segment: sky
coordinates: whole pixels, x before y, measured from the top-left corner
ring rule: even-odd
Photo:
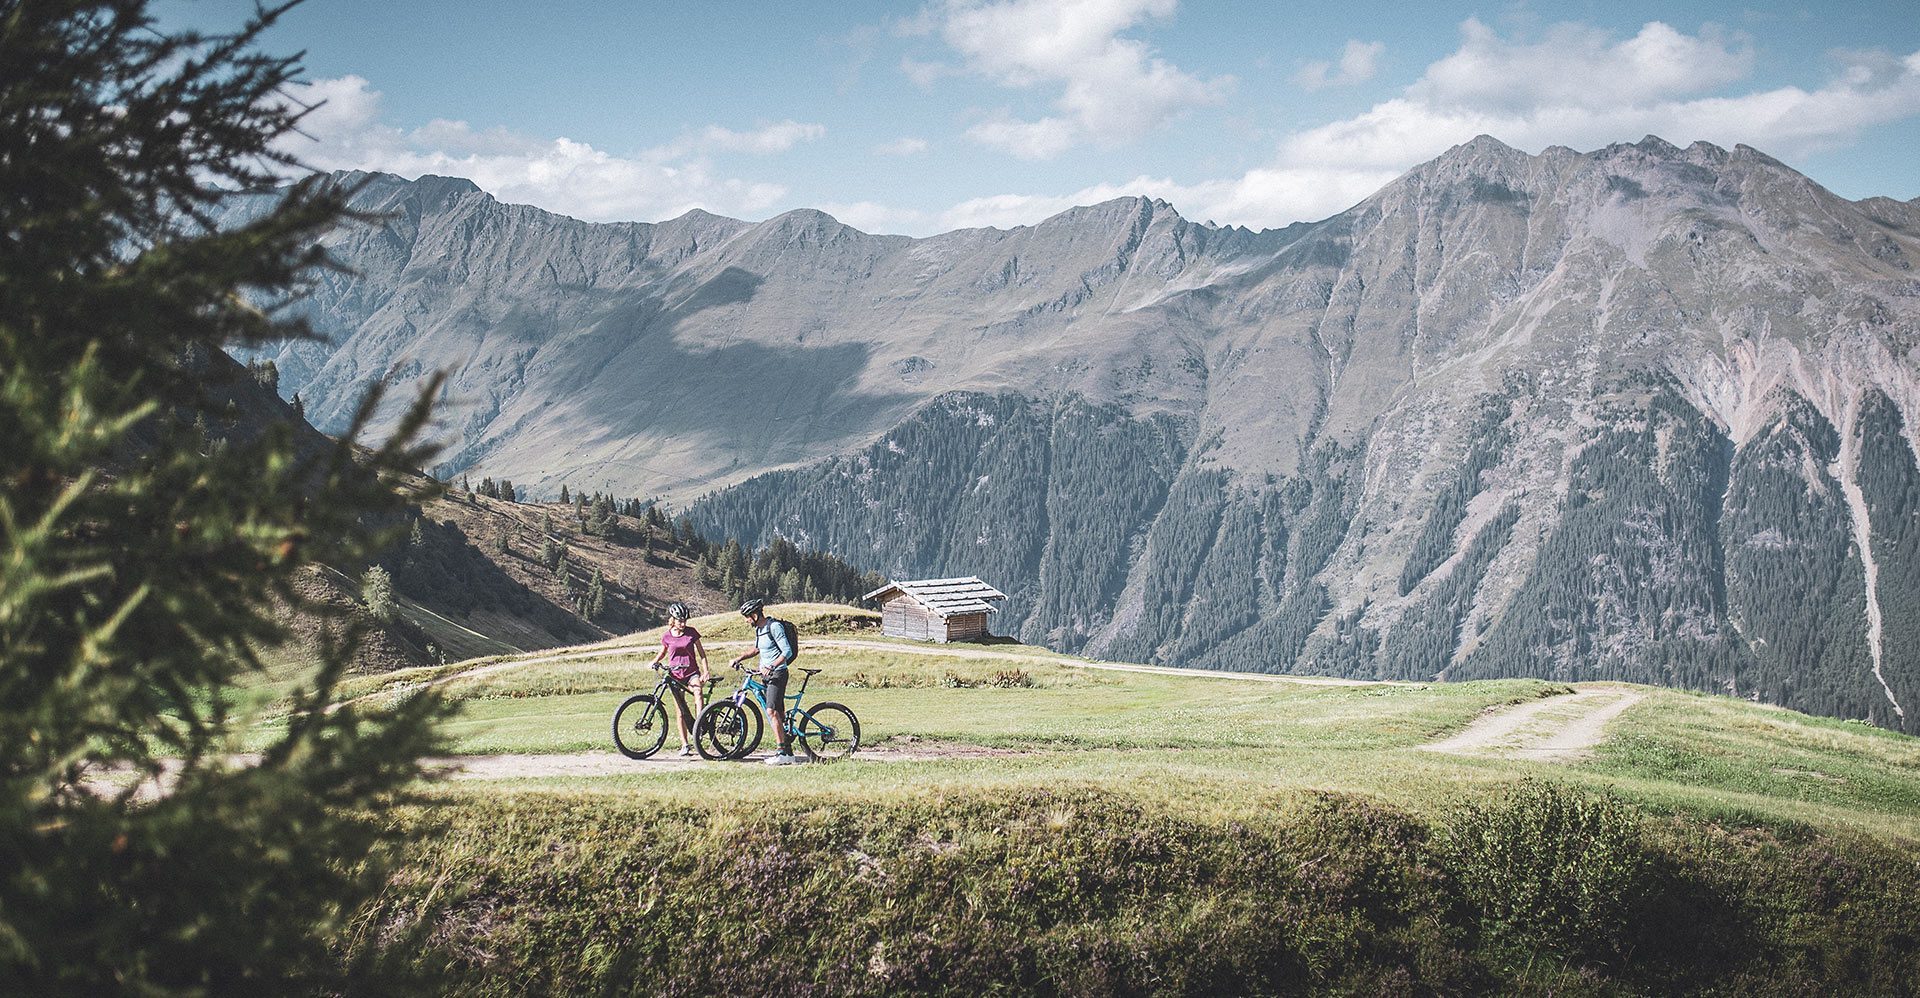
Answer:
[[[1335,214],[1444,150],[1484,133],[1532,154],[1556,144],[1585,151],[1654,134],[1674,143],[1751,144],[1846,197],[1920,197],[1920,3],[1519,2],[1486,6],[1141,0],[935,0],[931,2],[496,2],[492,0],[307,0],[264,36],[268,51],[305,51],[303,79],[288,97],[317,107],[286,147],[311,167],[467,177],[495,196],[591,221],[660,221],[695,208],[755,221],[795,208],[819,208],[864,231],[925,235],[960,227],[1028,225],[1064,209],[1131,193],[1164,198],[1189,219],[1264,229]],[[253,8],[252,0],[158,0],[162,26],[230,30]]]

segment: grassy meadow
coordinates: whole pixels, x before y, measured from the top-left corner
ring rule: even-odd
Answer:
[[[1616,720],[1592,756],[1563,764],[1421,751],[1491,710],[1568,694],[1569,686],[1539,681],[1349,685],[1106,669],[1018,644],[935,646],[877,638],[870,614],[821,606],[778,609],[803,629],[803,665],[817,668],[807,700],[840,700],[859,712],[866,751],[838,764],[777,768],[748,763],[629,762],[605,776],[438,782],[393,817],[415,833],[389,894],[357,924],[353,955],[370,985],[419,980],[502,994],[557,990],[652,994],[728,990],[1131,993],[1508,991],[1594,994],[1669,991],[1907,993],[1920,982],[1920,739],[1716,697],[1656,689]],[[609,715],[625,694],[650,688],[657,630],[592,646],[353,679],[346,697],[397,695],[430,681],[464,706],[448,734],[462,755],[610,752]],[[749,636],[736,617],[698,619],[718,673]]]

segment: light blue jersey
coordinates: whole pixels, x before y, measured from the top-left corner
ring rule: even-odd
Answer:
[[[790,663],[795,655],[795,649],[783,626],[772,618],[768,618],[762,626],[756,629],[756,643],[759,653],[759,665],[763,670],[772,668],[776,662]]]

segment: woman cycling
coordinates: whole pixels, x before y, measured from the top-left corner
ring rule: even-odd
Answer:
[[[708,659],[698,631],[687,624],[689,612],[685,603],[675,602],[668,607],[669,623],[662,636],[661,648],[650,666],[657,668],[666,663],[670,677],[676,681],[668,685],[677,703],[676,731],[682,743],[681,756],[693,755],[694,750],[689,741],[688,733],[694,727],[694,720],[704,708],[704,691],[710,675]],[[690,690],[694,699],[690,713],[686,695]]]

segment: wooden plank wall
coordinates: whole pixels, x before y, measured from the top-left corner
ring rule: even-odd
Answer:
[[[923,609],[919,604],[908,596],[902,595],[885,603],[882,608],[882,635],[945,643],[953,641],[977,641],[989,635],[987,613],[961,614],[944,619]]]
[[[882,617],[882,631],[884,635],[921,640],[944,641],[945,631],[938,617],[929,613],[910,597],[902,595],[883,604]]]
[[[945,620],[946,637],[948,641],[976,641],[987,636],[988,632],[987,623],[988,615],[985,613],[958,614]]]

